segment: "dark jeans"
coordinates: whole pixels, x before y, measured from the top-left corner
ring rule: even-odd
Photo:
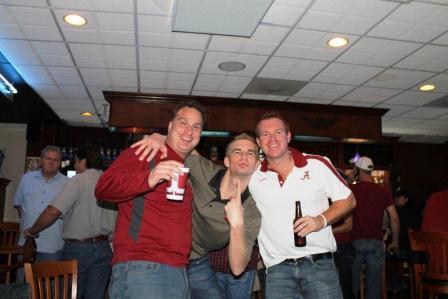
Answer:
[[[224,293],[219,284],[214,272],[212,268],[207,254],[199,258],[190,261],[188,268],[188,277],[191,290],[191,299],[224,299],[225,297]]]
[[[353,289],[355,297],[359,299],[360,293],[360,277],[363,265],[366,264],[366,299],[377,299],[381,298],[382,288],[382,276],[384,264],[385,253],[384,244],[382,241],[373,239],[360,239],[352,241],[355,251],[355,259],[352,266],[352,275]]]
[[[351,299],[355,297],[353,297],[352,276],[352,264],[354,260],[355,254],[354,249],[351,243],[346,243],[337,245],[337,250],[334,254],[334,259],[336,266],[338,269],[340,282],[344,299]]]
[[[108,241],[105,240],[94,243],[66,242],[62,250],[61,260],[78,260],[77,297],[87,299],[99,299],[104,298],[107,284],[111,270],[112,251]]]

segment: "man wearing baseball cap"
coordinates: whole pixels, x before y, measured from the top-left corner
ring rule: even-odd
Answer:
[[[383,241],[382,222],[385,209],[388,213],[391,221],[392,233],[392,242],[387,250],[398,249],[399,237],[399,219],[389,189],[374,183],[372,172],[375,167],[371,158],[364,156],[356,161],[355,165],[359,173],[359,183],[350,186],[357,200],[357,204],[354,211],[353,227],[352,232],[353,246],[355,250],[355,259],[352,265],[352,279],[355,298],[359,298],[360,284],[360,277],[363,265],[366,264],[366,299],[381,298],[381,281],[383,269],[385,253]]]

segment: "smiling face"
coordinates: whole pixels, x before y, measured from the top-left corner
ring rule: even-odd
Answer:
[[[201,113],[197,109],[188,107],[184,107],[177,111],[176,115],[173,120],[169,123],[167,136],[166,143],[180,156],[184,158],[189,155],[199,142],[202,130],[203,125],[203,121]]]
[[[285,125],[281,119],[275,117],[260,121],[257,128],[258,133],[257,142],[262,149],[267,159],[277,159],[282,158],[288,156],[289,150],[288,145],[291,139],[291,133],[286,129]]]
[[[225,165],[233,175],[243,176],[250,175],[254,172],[258,164],[258,147],[254,142],[247,139],[240,139],[231,142],[229,146],[228,151],[224,160]]]

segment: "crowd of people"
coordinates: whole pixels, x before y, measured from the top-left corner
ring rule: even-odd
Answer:
[[[154,134],[141,140],[126,150],[103,173],[100,152],[94,145],[84,145],[77,150],[75,164],[77,175],[69,180],[59,172],[61,153],[57,147],[47,146],[41,153],[42,169],[25,173],[13,201],[21,216],[22,244],[25,237],[35,237],[37,245],[37,261],[78,259],[78,298],[104,298],[107,286],[108,298],[251,298],[257,265],[262,261],[265,269],[265,298],[358,298],[360,292],[359,279],[362,268],[366,267],[367,298],[380,298],[382,267],[386,252],[406,249],[406,240],[401,238],[399,217],[409,218],[402,228],[416,228],[406,207],[407,193],[397,193],[394,201],[390,190],[374,183],[372,177],[373,161],[365,156],[356,161],[349,181],[341,175],[327,158],[302,152],[289,146],[292,135],[287,121],[277,112],[269,112],[261,115],[254,127],[255,137],[244,133],[236,136],[227,145],[223,166],[202,157],[196,150],[208,115],[200,103],[191,100],[179,103],[167,128],[167,136]],[[181,168],[189,168],[189,178],[181,200],[167,200],[167,187],[182,175]],[[388,248],[384,248],[383,217],[385,211],[389,216],[393,236]],[[294,236],[306,237],[306,246],[297,247],[294,242]],[[303,217],[295,219],[295,202],[299,200]],[[427,222],[428,228],[435,223]],[[260,150],[265,158],[260,159]]]

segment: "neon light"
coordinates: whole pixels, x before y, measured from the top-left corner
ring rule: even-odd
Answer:
[[[18,92],[14,86],[5,78],[0,73],[0,78],[3,84],[7,86],[8,87],[8,91],[14,93],[12,94],[16,94]]]

